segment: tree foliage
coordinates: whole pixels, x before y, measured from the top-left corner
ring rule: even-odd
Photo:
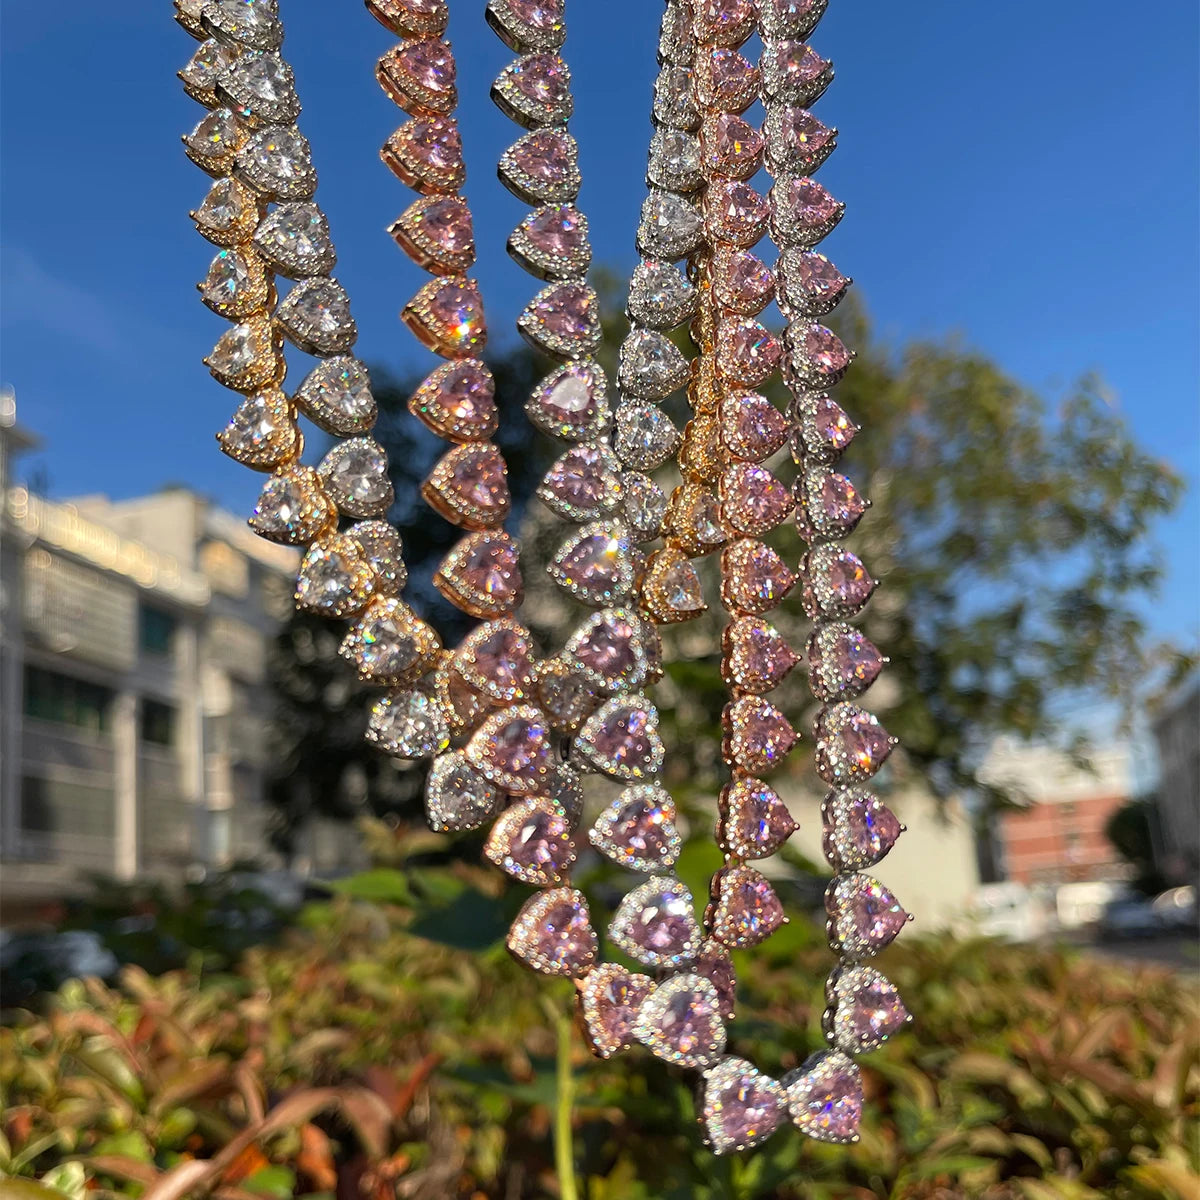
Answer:
[[[894,772],[923,777],[939,796],[970,790],[999,805],[1008,798],[976,777],[983,753],[997,735],[1060,736],[1059,715],[1072,698],[1101,696],[1131,706],[1141,686],[1182,658],[1174,649],[1153,643],[1143,615],[1163,576],[1154,524],[1177,504],[1182,482],[1170,468],[1141,450],[1098,379],[1085,376],[1054,406],[1012,379],[994,361],[953,341],[919,341],[894,349],[875,340],[862,309],[843,305],[841,333],[859,355],[836,398],[862,427],[842,466],[874,504],[851,542],[883,585],[864,615],[863,628],[892,661],[867,700],[905,747]],[[281,697],[279,725],[294,748],[274,789],[283,812],[318,774],[301,764],[322,760],[320,793],[304,803],[324,806],[338,790],[327,777],[352,768],[368,780],[367,801],[378,812],[415,796],[417,777],[380,766],[358,739],[364,717],[343,665],[299,661],[295,635],[313,622],[299,617],[283,635],[275,669]],[[492,361],[502,415],[501,435],[518,516],[523,515],[527,587],[536,601],[525,618],[557,644],[571,612],[538,570],[559,531],[536,503],[526,504],[556,448],[529,427],[520,406],[548,365],[523,348]],[[457,533],[423,506],[417,489],[442,448],[404,409],[412,384],[386,380],[376,388],[382,415],[376,434],[389,450],[398,499],[393,515],[406,539],[412,601],[453,639],[464,624],[433,592],[427,580]],[[668,632],[670,674],[657,697],[667,716],[670,778],[709,792],[718,782],[716,727],[723,695],[717,675],[720,614]],[[804,618],[794,597],[773,619],[798,647],[804,646]],[[782,707],[798,715],[806,709],[802,681],[792,680],[781,694]],[[774,543],[794,563],[803,547],[789,528]],[[605,358],[611,363],[624,322],[607,319]],[[303,638],[333,647],[331,639],[312,631]]]

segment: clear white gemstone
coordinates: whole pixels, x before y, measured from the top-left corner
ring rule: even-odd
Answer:
[[[377,702],[372,709],[367,735],[368,739],[392,755],[407,759],[422,759],[438,753],[449,745],[449,731],[445,720],[437,706],[429,696],[421,692],[412,691],[392,694]]]
[[[477,829],[491,819],[500,809],[503,799],[498,789],[470,766],[460,749],[436,758],[426,784],[425,800],[427,820],[431,828],[438,832]]]
[[[648,180],[653,185],[680,192],[693,192],[703,184],[699,142],[694,136],[684,131],[668,128],[659,128],[653,136],[650,145]]]
[[[294,125],[267,126],[255,132],[237,155],[237,170],[249,185],[264,195],[281,200],[302,200],[311,198],[316,186],[316,176],[312,168],[310,144]]]
[[[688,375],[688,363],[681,351],[663,334],[650,330],[634,329],[623,342],[619,350],[618,385],[623,394],[642,399],[659,400],[668,396],[686,383]]]
[[[334,353],[349,349],[356,339],[357,330],[349,309],[349,300],[342,286],[333,279],[321,277],[300,281],[276,309],[276,318],[285,335],[302,349],[323,353]]]
[[[229,67],[218,82],[222,94],[228,97],[237,107],[246,109],[262,122],[283,123],[294,121],[300,112],[300,104],[295,90],[292,69],[276,52],[247,55]]]
[[[393,499],[393,489],[388,474],[388,463],[386,453],[381,446],[370,438],[358,437],[339,444],[326,455],[317,470],[328,492],[341,511],[351,516],[366,517],[379,515],[386,511]]]
[[[639,251],[646,257],[660,257],[673,261],[684,258],[700,246],[703,235],[702,219],[698,210],[681,197],[660,189],[652,189],[643,204],[637,237]]]
[[[234,113],[229,108],[218,108],[208,113],[185,139],[187,146],[199,158],[206,160],[216,160],[230,154],[240,140],[240,125]]]
[[[631,281],[628,304],[629,317],[636,323],[657,329],[670,329],[690,319],[695,312],[697,303],[697,290],[672,264],[649,260],[637,264]]]
[[[650,471],[665,462],[674,451],[680,436],[669,418],[660,410],[650,405],[634,404],[619,409],[616,416],[617,432],[615,449],[622,462],[629,466]]]
[[[638,472],[627,472],[622,481],[625,498],[625,515],[634,536],[640,541],[650,541],[660,534],[668,503],[665,493],[650,477]]]
[[[699,126],[700,118],[693,96],[691,69],[685,66],[667,63],[662,69],[656,80],[654,91],[653,114],[658,124],[691,131]]]
[[[213,39],[202,42],[187,64],[179,73],[181,80],[189,87],[198,92],[203,92],[212,88],[222,72],[235,62],[238,56],[237,50],[231,47],[225,46]]]
[[[201,293],[206,302],[215,308],[236,308],[240,294],[254,283],[250,265],[244,253],[236,249],[223,249],[214,257],[205,280],[201,288]]]
[[[318,425],[329,432],[344,435],[365,432],[374,422],[377,410],[367,369],[363,363],[350,356],[339,355],[321,362],[301,383],[294,396],[295,403]]]
[[[376,591],[383,594],[398,595],[407,581],[407,570],[403,560],[403,544],[399,532],[384,520],[365,520],[351,526],[346,532],[360,547],[376,578]]]
[[[272,267],[280,273],[295,278],[327,274],[334,266],[336,258],[327,220],[319,206],[311,202],[292,202],[279,205],[261,221],[255,232],[254,242]]]

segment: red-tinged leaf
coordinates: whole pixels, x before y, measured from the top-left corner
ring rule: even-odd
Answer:
[[[101,1154],[82,1159],[83,1164],[90,1174],[105,1174],[147,1185],[151,1184],[160,1177],[160,1173],[152,1164],[126,1155],[108,1154]]]
[[[211,1163],[203,1160],[187,1160],[172,1168],[146,1189],[140,1200],[183,1200],[212,1176]]]
[[[295,1162],[313,1190],[328,1191],[335,1189],[337,1184],[337,1172],[334,1160],[332,1144],[327,1134],[316,1126],[308,1122],[300,1130],[301,1146]]]

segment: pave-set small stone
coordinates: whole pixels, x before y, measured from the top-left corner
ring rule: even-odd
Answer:
[[[542,658],[518,614],[524,594],[520,545],[503,527],[515,505],[495,438],[500,418],[492,374],[482,358],[489,334],[475,267],[475,228],[461,189],[467,169],[455,108],[466,87],[446,38],[447,0],[365,0],[369,12],[401,41],[379,57],[375,79],[406,117],[380,151],[385,166],[418,194],[389,227],[390,238],[429,276],[400,314],[418,342],[444,359],[411,394],[408,413],[450,444],[420,488],[429,506],[463,533],[433,575],[442,596],[481,623],[451,648],[402,598],[407,579],[399,534],[385,519],[395,499],[384,448],[370,436],[377,412],[348,295],[332,273],[338,261],[287,61],[276,0],[175,0],[178,23],[200,43],[179,78],[207,114],[184,139],[185,152],[214,182],[191,218],[217,252],[199,286],[203,304],[231,324],[205,361],[216,380],[242,395],[218,442],[227,455],[267,476],[250,524],[261,536],[303,550],[295,594],[299,608],[350,622],[340,650],[364,681],[386,690],[370,710],[366,738],[387,755],[428,762],[426,817],[436,832],[484,831],[484,857],[533,889],[507,936],[511,954],[538,973],[574,979],[587,1041],[601,1058],[637,1049],[700,1074],[697,1110],[705,1141],[717,1155],[750,1150],[790,1121],[803,1134],[835,1145],[858,1140],[864,1082],[853,1056],[876,1049],[910,1020],[895,987],[869,963],[911,919],[875,870],[905,828],[871,788],[897,743],[860,701],[888,660],[853,623],[878,583],[845,543],[870,506],[837,462],[859,430],[831,394],[854,355],[826,323],[852,283],[817,246],[840,223],[845,207],[812,177],[837,147],[838,131],[811,110],[833,80],[833,66],[808,42],[827,0],[668,0],[659,34],[646,184],[626,311],[631,326],[615,360],[615,409],[597,353],[602,339],[600,301],[586,276],[592,257],[576,141],[566,127],[574,109],[564,0],[486,0],[486,22],[515,56],[491,83],[492,100],[522,131],[498,162],[499,181],[530,209],[515,219],[506,249],[538,283],[516,321],[522,337],[555,362],[524,406],[531,425],[564,443],[535,495],[565,527],[544,568],[583,607],[557,650]],[[821,808],[824,850],[835,874],[825,894],[828,942],[840,960],[827,982],[823,1048],[777,1080],[726,1049],[737,984],[730,952],[754,948],[788,921],[769,863],[798,825],[771,779],[801,736],[773,695],[802,663],[820,709],[812,725],[814,767],[830,789]],[[703,909],[674,871],[683,843],[674,801],[658,780],[666,753],[651,689],[664,670],[658,627],[697,619],[714,602],[728,614],[719,660],[726,689],[721,752],[730,776],[719,797],[716,838],[723,857]],[[577,857],[600,855],[636,876],[607,923],[607,941],[641,969],[601,961],[603,921],[570,879]],[[803,651],[790,645],[770,616],[794,591],[814,627]],[[284,389],[284,342],[317,359],[290,396]],[[337,440],[306,466],[300,416]],[[790,521],[808,547],[798,566],[770,543]],[[719,564],[719,596],[706,598],[699,560],[713,554]],[[585,822],[582,775],[609,791]],[[778,371],[792,397],[786,413],[769,398]],[[651,474],[671,463],[683,477],[673,489]],[[756,30],[763,43],[759,65],[741,52]],[[683,389],[691,416],[682,430],[674,422]],[[775,301],[787,322],[779,332],[764,312]],[[685,325],[697,354],[682,350]]]

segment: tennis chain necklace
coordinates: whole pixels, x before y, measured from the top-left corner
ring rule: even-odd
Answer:
[[[509,950],[535,972],[574,979],[587,1042],[603,1058],[638,1047],[699,1075],[699,1121],[716,1154],[748,1149],[787,1123],[826,1143],[857,1140],[863,1087],[854,1056],[876,1049],[910,1019],[893,985],[866,962],[895,937],[909,917],[886,887],[864,872],[888,852],[903,828],[866,786],[895,746],[874,716],[855,703],[887,661],[851,623],[876,585],[845,542],[868,505],[836,463],[858,429],[830,394],[853,355],[823,323],[851,283],[815,247],[840,221],[844,208],[813,178],[838,138],[809,111],[834,77],[832,67],[808,42],[827,0],[668,0],[659,34],[647,179],[612,405],[608,378],[596,358],[602,334],[581,190],[563,0],[487,0],[486,21],[515,56],[490,87],[493,101],[523,130],[498,161],[499,180],[525,206],[506,244],[512,259],[538,281],[516,327],[554,365],[524,406],[532,425],[565,445],[535,492],[563,529],[546,571],[583,610],[561,645],[541,656],[520,617],[523,568],[517,539],[502,528],[512,509],[492,376],[482,356],[487,334],[469,205],[446,0],[366,0],[368,12],[401,41],[380,56],[375,78],[406,118],[381,148],[382,161],[415,195],[388,233],[429,279],[403,307],[402,322],[440,360],[409,399],[409,413],[450,445],[420,489],[431,510],[463,532],[433,576],[441,595],[480,623],[452,648],[406,603],[401,534],[385,520],[394,498],[366,366],[353,355],[356,334],[305,137],[276,0],[174,0],[178,22],[201,43],[179,77],[206,113],[184,142],[187,155],[214,180],[192,220],[218,251],[200,288],[203,303],[231,324],[205,361],[216,380],[241,396],[218,441],[228,456],[268,475],[249,524],[263,537],[304,548],[295,594],[298,607],[349,622],[341,652],[381,694],[372,708],[366,737],[393,757],[429,761],[425,811],[435,831],[489,830],[484,855],[505,873],[534,888],[508,935]],[[826,1048],[777,1080],[726,1048],[737,986],[730,951],[755,947],[787,920],[778,895],[754,863],[775,853],[798,825],[764,777],[782,763],[800,736],[769,695],[804,658],[815,701],[814,765],[830,790],[822,808],[825,851],[835,874],[826,896],[829,942],[839,959],[827,982]],[[681,848],[674,803],[659,779],[665,752],[650,691],[663,673],[659,626],[695,619],[708,609],[696,561],[719,555],[726,783],[719,798],[716,837],[724,858],[703,914],[674,870]],[[594,916],[570,874],[584,843],[583,776],[611,778],[617,791],[587,827],[586,844],[638,877],[607,923],[607,941],[643,970],[602,961]],[[794,650],[767,618],[798,586],[812,629],[805,655]],[[795,572],[770,544],[772,532],[792,519],[809,549]],[[284,390],[284,341],[317,360],[290,396]],[[304,464],[301,416],[334,441],[315,467]],[[685,388],[690,417],[680,432],[660,404]],[[782,413],[762,391],[779,370],[792,401]],[[790,485],[770,466],[788,446],[796,469]],[[778,336],[760,318],[773,301],[786,321]],[[768,232],[779,252],[772,266],[762,254]],[[744,52],[753,38],[762,46],[757,66]]]

